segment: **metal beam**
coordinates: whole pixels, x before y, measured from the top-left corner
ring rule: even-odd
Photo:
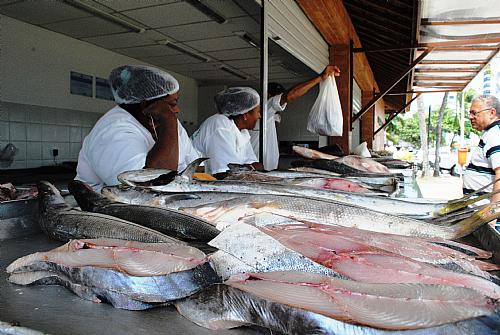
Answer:
[[[375,135],[387,126],[392,120],[409,106],[413,101],[419,97],[421,93],[418,93],[407,103],[399,110],[396,113],[389,117],[387,121],[378,129],[374,132],[373,137],[375,137]]]
[[[352,122],[353,122],[359,118],[363,115],[371,108],[386,94],[395,86],[418,64],[434,49],[430,48],[426,50],[416,59],[400,74],[398,78],[390,84],[388,88],[381,92],[379,96],[375,97],[354,116]]]
[[[268,56],[268,39],[269,35],[268,28],[268,14],[267,12],[268,0],[261,0],[261,23],[260,64],[261,96],[261,112],[259,140],[259,162],[264,163],[264,158],[267,154],[268,150],[265,139],[267,135],[267,123],[268,111],[267,107],[268,65],[269,60]]]

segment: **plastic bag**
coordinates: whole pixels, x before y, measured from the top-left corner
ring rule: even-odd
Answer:
[[[328,78],[320,83],[320,89],[319,94],[313,106],[309,115],[307,129],[309,131],[324,136],[342,136],[343,128],[343,119],[341,106],[336,84],[333,77],[329,76]]]
[[[363,142],[355,148],[353,150],[353,154],[358,155],[362,157],[367,157],[367,158],[371,157],[370,151],[368,150],[367,146],[367,142]]]

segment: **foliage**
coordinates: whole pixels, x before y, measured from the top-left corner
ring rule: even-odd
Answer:
[[[401,141],[409,143],[416,147],[420,147],[420,135],[418,119],[418,114],[414,113],[411,117],[398,116],[392,120],[386,129],[387,139],[396,144],[400,143]],[[445,133],[460,134],[460,125],[459,114],[460,112],[450,108],[446,108],[442,124],[443,134]],[[439,110],[439,106],[431,111],[431,125],[429,138],[430,142],[428,143],[436,143],[436,127]],[[464,101],[466,112],[470,107],[471,102],[476,93],[473,89],[472,89],[465,92]],[[466,138],[469,137],[471,132],[477,134],[481,133],[472,128],[470,121],[466,115],[464,131]],[[461,101],[461,93],[457,95],[457,102]],[[444,143],[444,138],[442,138],[442,142]]]

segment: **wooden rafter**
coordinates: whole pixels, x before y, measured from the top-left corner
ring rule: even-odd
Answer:
[[[444,89],[446,90],[441,89],[437,89],[435,90],[422,91],[418,91],[412,90],[414,91],[399,92],[391,93],[387,93],[386,96],[407,95],[409,94],[428,93],[433,93],[452,92],[458,92],[462,91],[459,89]]]
[[[457,69],[449,68],[451,69],[441,68],[425,68],[419,67],[421,68],[416,68],[415,72],[418,73],[438,73],[442,72],[449,73],[455,72],[457,73],[461,72],[466,73],[476,73],[480,71],[480,68],[461,69]]]
[[[469,19],[465,19],[443,20],[435,20],[426,18],[421,20],[421,25],[460,25],[483,24],[500,24],[500,19],[496,18],[487,19],[489,18],[487,18],[474,20]]]
[[[471,39],[453,40],[434,42],[419,43],[418,46],[425,47],[429,47],[452,46],[461,46],[466,45],[483,44],[500,43],[500,37],[492,37],[490,38],[479,38]]]
[[[456,77],[440,76],[436,77],[430,76],[416,76],[415,75],[414,80],[418,82],[419,81],[467,81],[471,80],[476,76],[460,76]]]
[[[420,65],[440,65],[447,64],[454,65],[458,65],[465,64],[463,65],[472,64],[484,64],[487,62],[484,60],[428,60],[420,62]]]
[[[413,83],[413,85],[419,87],[442,87],[440,86],[447,87],[452,87],[450,88],[457,87],[465,87],[465,84],[463,83],[436,83],[428,82],[430,83],[424,82],[417,82],[419,81]]]
[[[402,112],[415,100],[422,94],[420,93],[419,93],[409,101],[400,109],[397,112],[390,116],[386,122],[374,132],[373,136],[375,137],[375,135],[383,129],[398,115]]]

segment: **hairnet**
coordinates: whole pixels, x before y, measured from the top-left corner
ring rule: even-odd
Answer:
[[[219,113],[227,116],[244,114],[250,111],[260,104],[260,97],[257,91],[252,88],[248,87],[231,87],[216,94],[214,98],[217,109]]]
[[[172,75],[159,69],[153,67],[145,66],[126,65],[115,68],[110,74],[109,81],[116,104],[134,104],[175,93],[179,90],[179,83]]]

